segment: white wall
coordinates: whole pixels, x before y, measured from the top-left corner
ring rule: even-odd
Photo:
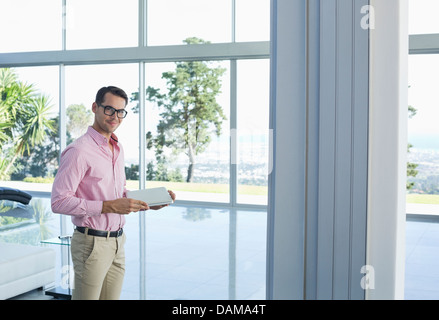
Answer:
[[[408,81],[408,0],[372,0],[371,4],[375,9],[375,29],[371,31],[370,80],[370,121],[368,222],[367,263],[374,268],[374,288],[367,291],[367,299],[404,299],[405,235],[405,202],[407,137],[408,101],[407,95]]]

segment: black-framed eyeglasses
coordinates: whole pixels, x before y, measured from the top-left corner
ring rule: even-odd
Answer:
[[[104,108],[104,114],[108,115],[109,116],[113,116],[116,111],[117,113],[117,117],[122,119],[126,117],[128,113],[125,109],[116,109],[110,106],[108,106],[98,105],[103,108]]]

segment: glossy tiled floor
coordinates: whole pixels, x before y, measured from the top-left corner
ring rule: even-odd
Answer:
[[[193,207],[184,207],[174,205],[163,210],[146,212],[145,239],[141,242],[139,238],[139,214],[128,215],[125,230],[127,235],[126,274],[121,299],[171,299],[265,299],[266,224],[266,212]],[[439,299],[439,220],[410,219],[406,223],[406,265],[405,298],[410,300],[425,299]],[[14,227],[0,225],[0,241],[40,245],[40,240],[58,236],[60,228],[60,216],[53,214],[50,210],[49,199],[33,199],[32,205],[38,213],[31,222],[22,221]],[[36,290],[15,298],[37,300],[51,298]],[[66,250],[57,246],[53,246],[59,256],[57,269],[61,271],[61,265],[66,263]],[[65,275],[57,271],[57,283]]]
[[[145,257],[144,261],[138,256],[141,249],[138,228],[138,217],[133,215],[125,228],[128,236],[127,269],[122,298],[135,299],[265,299],[266,212],[245,211],[174,206],[158,211],[147,212],[146,224]],[[145,273],[145,281],[141,282],[139,270]]]
[[[129,215],[124,229],[127,236],[126,251],[126,274],[121,299],[232,299],[265,299],[266,222],[266,212],[192,207],[184,207],[173,205],[158,211],[147,211],[145,222],[145,239],[141,241],[139,237],[139,213],[133,213]],[[21,224],[13,228],[0,228],[0,241],[40,245],[40,240],[59,236],[60,216],[51,212],[49,199],[35,199],[31,202],[40,213],[35,219],[38,223]],[[66,257],[66,249],[52,244],[59,258],[58,270],[64,270],[60,267],[67,264],[66,258],[62,261],[62,249]],[[57,271],[57,282],[64,278],[67,274]],[[29,298],[38,296],[42,293],[32,292]]]
[[[424,220],[420,219],[408,219],[406,226],[406,254],[405,277],[405,299],[412,300],[439,300],[439,221],[437,218]]]

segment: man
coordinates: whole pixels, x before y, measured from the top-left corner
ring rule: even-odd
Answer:
[[[112,86],[101,88],[97,93],[95,101],[92,105],[92,110],[95,116],[93,125],[88,128],[87,132],[66,148],[61,155],[60,165],[53,184],[51,203],[53,212],[72,216],[72,222],[76,227],[72,236],[71,249],[75,276],[72,299],[119,299],[122,287],[125,268],[125,256],[124,245],[126,237],[123,228],[125,221],[125,214],[151,209],[159,209],[165,206],[149,207],[147,203],[138,200],[126,198],[124,163],[124,154],[122,146],[114,132],[119,126],[127,114],[125,108],[128,102],[128,97],[122,89]],[[175,194],[169,190],[171,197],[175,200]]]

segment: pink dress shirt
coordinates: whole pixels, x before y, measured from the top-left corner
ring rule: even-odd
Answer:
[[[77,139],[62,152],[59,168],[52,187],[51,206],[53,212],[72,216],[72,221],[74,225],[93,229],[109,231],[118,231],[125,223],[125,216],[114,213],[102,213],[103,201],[119,199],[126,196],[126,180],[124,166],[124,152],[121,144],[117,142],[117,138],[113,133],[111,141],[114,152],[109,148],[107,139],[90,126],[85,134]]]

